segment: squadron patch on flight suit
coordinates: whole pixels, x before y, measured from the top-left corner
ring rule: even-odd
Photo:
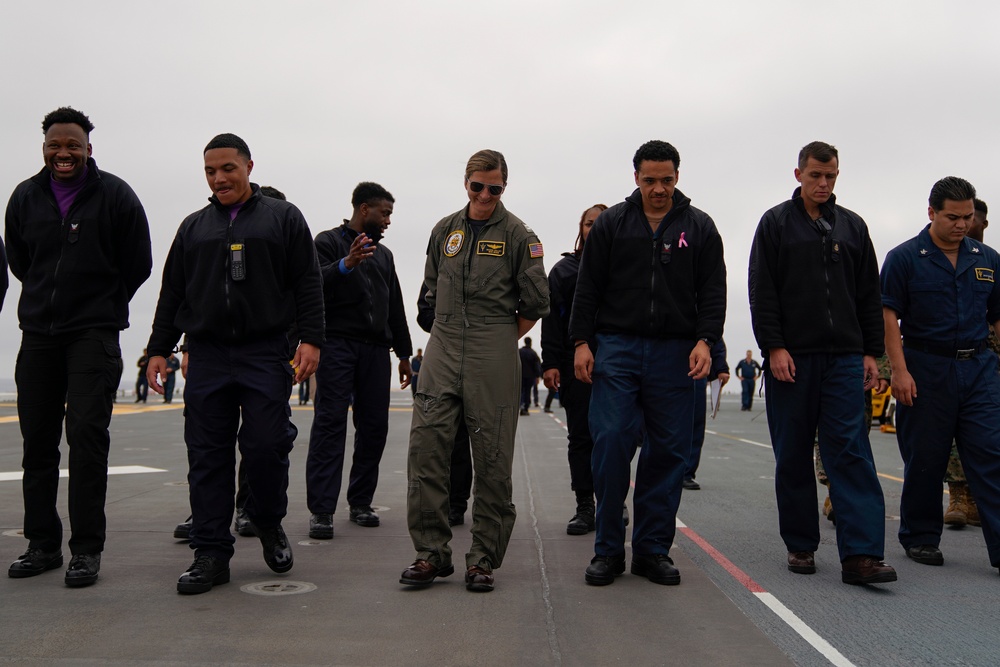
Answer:
[[[492,241],[484,240],[482,241],[478,241],[477,248],[477,255],[484,255],[500,257],[504,255],[505,249],[505,242],[499,241]]]
[[[994,282],[994,270],[989,268],[980,268],[976,267],[975,270],[976,279],[980,281],[984,281],[992,283]]]
[[[444,254],[448,257],[453,257],[459,253],[463,245],[464,239],[464,231],[458,230],[449,235],[446,240],[444,248]]]

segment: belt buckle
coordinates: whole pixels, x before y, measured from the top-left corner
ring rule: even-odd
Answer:
[[[974,347],[969,349],[962,349],[956,350],[956,360],[967,360],[971,359],[975,356],[976,350]]]

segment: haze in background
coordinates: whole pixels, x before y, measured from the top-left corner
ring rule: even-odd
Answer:
[[[255,161],[252,181],[277,187],[302,209],[314,234],[350,216],[351,191],[360,180],[377,180],[397,198],[385,243],[394,251],[416,349],[427,344],[414,319],[427,239],[433,223],[464,205],[463,174],[466,158],[482,147],[503,151],[511,171],[504,203],[535,230],[545,245],[547,269],[572,247],[580,214],[593,203],[615,204],[634,189],[631,158],[638,145],[654,137],[672,142],[681,152],[679,189],[714,218],[725,240],[730,287],[726,337],[731,365],[754,349],[746,292],[747,261],[753,230],[764,211],[792,194],[797,151],[812,139],[828,140],[841,150],[838,202],[860,213],[869,224],[879,257],[926,225],[927,194],[934,181],[949,174],[965,177],[1000,211],[992,152],[999,143],[996,30],[1000,23],[1000,4],[983,2],[700,3],[514,2],[497,3],[407,2],[78,3],[64,1],[5,4],[0,31],[1,146],[0,191],[4,197],[41,167],[41,117],[58,106],[71,105],[91,116],[93,153],[100,168],[126,179],[140,196],[152,226],[154,274],[132,301],[130,329],[123,333],[124,388],[134,385],[136,362],[149,334],[164,259],[180,220],[207,202],[201,150],[214,134],[233,131],[248,141]],[[0,382],[10,386],[20,337],[15,316],[20,284],[13,279],[0,320]]]

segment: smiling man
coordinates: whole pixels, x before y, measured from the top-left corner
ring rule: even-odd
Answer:
[[[234,134],[220,134],[204,149],[204,173],[213,195],[207,206],[183,220],[168,254],[148,348],[150,358],[147,372],[150,388],[162,395],[168,357],[183,332],[187,334],[188,367],[185,390],[185,435],[189,464],[188,476],[192,517],[190,536],[196,559],[177,582],[178,593],[199,594],[230,580],[229,562],[234,552],[234,539],[229,527],[234,513],[235,447],[238,443],[251,493],[245,508],[262,545],[264,560],[274,572],[288,572],[294,563],[291,548],[280,523],[287,511],[288,458],[297,430],[290,420],[289,398],[293,381],[300,382],[315,373],[324,336],[322,283],[313,240],[303,215],[288,201],[264,196],[249,177],[254,165],[247,144]]]
[[[797,574],[816,573],[814,553],[820,540],[816,485],[813,473],[813,441],[818,428],[820,453],[831,484],[831,498],[836,509],[837,544],[842,565],[842,582],[855,585],[896,581],[896,572],[884,562],[884,499],[875,470],[865,417],[865,392],[880,382],[876,360],[884,351],[877,261],[867,226],[860,216],[837,204],[833,191],[839,172],[839,156],[835,147],[817,140],[801,148],[794,174],[800,185],[789,199],[766,212],[759,222],[751,250],[749,270],[749,297],[754,334],[764,356],[767,419],[776,461],[775,482],[780,534],[787,548],[787,568]]]
[[[593,476],[596,498],[595,555],[584,575],[588,585],[608,585],[625,570],[625,525],[622,509],[630,485],[630,467],[636,443],[646,437],[640,453],[635,480],[631,572],[663,586],[680,584],[680,575],[668,553],[673,542],[684,473],[692,443],[696,381],[710,374],[712,347],[722,336],[726,310],[726,273],[722,240],[711,217],[691,205],[691,200],[677,189],[680,156],[671,143],[655,140],[641,145],[633,157],[636,190],[624,201],[602,212],[594,223],[583,251],[569,325],[569,334],[574,343],[574,369],[576,380],[593,385],[589,416],[593,442]]]
[[[390,395],[390,347],[399,359],[398,371],[402,389],[408,386],[411,376],[409,357],[413,351],[392,252],[380,242],[390,223],[395,199],[379,184],[362,181],[352,193],[353,215],[338,228],[319,233],[315,241],[323,276],[326,319],[326,340],[317,374],[317,388],[306,469],[307,504],[311,514],[308,534],[314,539],[332,539],[334,532],[332,520],[340,493],[344,462],[348,413],[353,403],[354,451],[347,494],[350,521],[364,527],[377,527],[381,520],[371,506],[378,481],[379,466],[387,438]]]
[[[69,447],[69,510],[71,533],[68,545],[73,556],[64,578],[68,586],[92,585],[98,578],[106,530],[105,506],[112,406],[123,368],[118,334],[128,326],[129,301],[152,271],[149,229],[143,207],[129,185],[112,174],[97,169],[88,135],[95,128],[86,115],[66,106],[50,113],[42,121],[44,169],[15,188],[6,211],[6,237],[11,271],[23,284],[17,313],[23,334],[15,372],[19,421],[23,439],[24,536],[29,540],[28,551],[9,567],[10,577],[30,577],[62,565],[62,529],[57,502],[62,424],[66,416],[66,437]]]
[[[957,447],[968,483],[976,499],[991,565],[1000,568],[1000,423],[998,357],[988,347],[989,328],[1000,325],[1000,254],[984,244],[967,236],[975,224],[975,188],[966,180],[951,176],[938,181],[930,192],[928,214],[930,221],[918,235],[888,252],[881,276],[885,342],[892,369],[892,390],[897,402],[897,441],[905,466],[901,500],[899,539],[908,557],[921,564],[942,565],[945,560],[939,547],[943,527],[941,480],[945,472],[953,439]]]

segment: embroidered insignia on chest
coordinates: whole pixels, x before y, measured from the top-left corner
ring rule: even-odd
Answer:
[[[542,258],[544,255],[543,249],[543,245],[540,241],[536,243],[532,243],[528,245],[529,254],[530,258]]]
[[[979,281],[983,281],[992,283],[995,282],[994,277],[994,270],[989,268],[980,268],[976,267],[975,270],[976,279]]]
[[[833,252],[837,253],[838,251],[839,253],[839,243],[836,243],[836,241],[833,245]]]
[[[447,237],[444,248],[444,254],[448,257],[453,257],[459,253],[463,245],[464,239],[464,232],[459,230],[454,232]]]
[[[922,256],[926,256],[928,253],[929,252],[925,249],[921,249],[920,248],[919,253]]]
[[[75,223],[70,223],[70,230],[73,231],[77,231],[79,226],[79,223],[73,222]]]
[[[971,252],[977,254],[980,252],[978,248],[977,247],[973,247],[971,250]]]
[[[500,257],[504,255],[505,249],[505,242],[499,241],[482,240],[477,242],[477,255],[483,255]]]

